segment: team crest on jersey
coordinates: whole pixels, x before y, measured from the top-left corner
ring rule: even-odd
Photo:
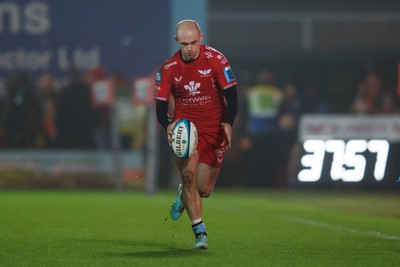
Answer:
[[[201,74],[202,78],[203,76],[207,76],[211,73],[211,69],[206,69],[208,70],[199,70],[197,71]]]
[[[199,83],[193,82],[195,81],[190,81],[188,85],[184,85],[184,88],[190,92],[189,94],[192,95],[198,94],[201,92],[197,91],[200,87],[201,84]]]

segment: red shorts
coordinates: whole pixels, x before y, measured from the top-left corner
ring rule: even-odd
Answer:
[[[221,146],[224,139],[224,133],[221,126],[221,130],[217,133],[208,132],[206,133],[198,133],[198,139],[197,150],[199,154],[199,162],[204,163],[212,167],[221,168],[223,159],[223,155],[225,151]]]

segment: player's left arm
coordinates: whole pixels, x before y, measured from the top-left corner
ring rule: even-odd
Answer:
[[[225,135],[224,140],[222,144],[222,148],[227,149],[231,148],[232,128],[238,109],[238,99],[236,85],[237,85],[237,81],[230,66],[229,62],[223,54],[218,51],[211,49],[212,56],[209,61],[215,70],[216,76],[216,80],[221,90],[226,102],[226,112],[225,116],[222,121],[221,125],[224,131]]]
[[[231,147],[232,129],[238,110],[238,99],[236,85],[234,85],[229,88],[224,90],[223,93],[224,96],[226,101],[226,112],[225,117],[222,122],[221,125],[225,133],[225,140],[222,145],[223,147],[227,149]]]

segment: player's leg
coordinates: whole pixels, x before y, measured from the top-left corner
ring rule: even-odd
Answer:
[[[202,219],[202,203],[200,195],[197,189],[197,173],[198,161],[199,155],[197,150],[187,159],[177,159],[177,163],[180,173],[182,180],[182,198],[184,205],[189,217],[192,222],[192,229],[195,236],[195,242],[194,249],[208,249],[208,239],[206,231],[205,225]]]
[[[210,196],[211,195],[218,177],[220,170],[220,168],[218,168],[212,167],[204,163],[199,163],[197,167],[197,189],[201,197],[206,198]]]
[[[197,163],[197,191],[199,192],[199,196],[204,197],[209,197],[213,190],[219,174],[222,161],[223,152],[221,150],[215,149],[215,147],[209,145],[204,149],[202,150],[201,159],[202,162]],[[194,249],[200,248],[204,249],[208,249],[208,239],[204,223],[203,222],[198,226],[192,226],[194,232],[196,237]],[[212,167],[214,161],[216,167]],[[211,165],[206,164],[205,162],[211,163]]]
[[[181,178],[181,184],[179,185],[177,197],[171,206],[171,219],[175,221],[179,219],[185,209],[185,205],[189,207],[188,212],[190,218],[197,216],[197,210],[196,208],[199,204],[201,208],[201,202],[196,204],[197,199],[196,194],[191,186],[196,183],[196,172],[198,156],[197,150],[189,159],[176,158],[176,165],[178,168]],[[192,210],[194,210],[195,214],[193,214]],[[196,200],[193,203],[192,199]]]
[[[182,181],[182,195],[181,197],[190,219],[193,221],[195,221],[202,217],[201,210],[202,208],[200,195],[197,190],[197,182],[196,184],[197,176],[197,172],[198,152],[196,151],[187,159],[177,158],[177,166],[179,170]]]
[[[217,178],[219,174],[220,168],[212,167],[204,163],[198,163],[197,168],[197,190],[200,197],[209,197],[211,194],[215,185]],[[197,249],[208,249],[208,238],[204,222],[202,220],[196,224],[191,225],[196,238],[194,248]],[[201,200],[200,203],[201,205]]]
[[[219,172],[220,168],[215,168],[208,165],[204,163],[198,163],[197,168],[197,189],[200,199],[201,204],[201,197],[206,197],[210,196],[212,192],[216,182]],[[201,220],[199,223],[192,225],[192,228],[196,238],[194,248],[197,249],[208,249],[208,238],[204,222]]]

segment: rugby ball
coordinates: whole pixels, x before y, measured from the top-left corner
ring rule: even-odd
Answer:
[[[174,153],[179,157],[184,159],[189,158],[191,154],[195,151],[197,145],[198,139],[198,135],[196,127],[192,122],[186,119],[178,121],[173,129],[172,140],[171,146]]]

